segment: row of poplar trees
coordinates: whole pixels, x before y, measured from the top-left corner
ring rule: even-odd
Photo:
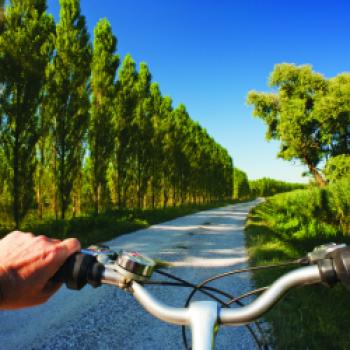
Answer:
[[[190,203],[201,203],[232,197],[232,160],[227,151],[214,141],[200,125],[191,119],[184,105],[173,108],[171,98],[162,96],[158,84],[153,82],[151,74],[146,64],[142,62],[138,70],[130,54],[126,56],[121,64],[116,51],[117,40],[107,19],[100,20],[95,27],[93,43],[90,42],[85,19],[80,10],[79,0],[60,0],[60,17],[58,23],[47,13],[45,0],[10,0],[0,29],[0,184],[1,210],[9,212],[17,227],[29,211],[41,218],[46,215],[54,215],[63,219],[68,215],[92,212],[98,213],[111,208],[151,208]]]

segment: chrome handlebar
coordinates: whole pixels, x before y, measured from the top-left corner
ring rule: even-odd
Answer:
[[[142,286],[142,281],[149,278],[156,266],[153,261],[135,252],[120,253],[116,260],[108,260],[105,253],[103,262],[97,258],[95,252],[84,251],[84,254],[80,253],[71,256],[54,277],[56,281],[66,283],[69,288],[80,289],[87,283],[95,287],[106,283],[131,292],[137,301],[151,314],[161,320],[172,324],[190,326],[192,330],[192,350],[212,349],[216,325],[244,325],[257,319],[273,307],[288,290],[302,285],[321,283],[331,286],[339,281],[350,289],[350,247],[343,245],[330,244],[317,247],[307,256],[305,263],[310,265],[294,270],[277,279],[269,288],[250,304],[239,308],[222,308],[214,301],[200,301],[192,302],[188,308],[177,308],[164,304],[158,300]]]
[[[223,308],[218,311],[218,323],[225,325],[243,325],[252,322],[261,316],[274,306],[280,299],[285,294],[292,288],[309,284],[316,284],[322,281],[319,269],[317,265],[312,265],[299,268],[284,275],[278,279],[262,294],[254,301],[250,304],[236,309]],[[166,305],[158,300],[139,283],[133,280],[128,288],[136,299],[150,314],[163,321],[174,324],[181,325],[189,325],[191,322],[191,317],[189,312],[189,308],[177,308]],[[111,284],[123,288],[127,286],[125,278],[119,273],[113,270],[106,268],[102,279],[102,283]]]
[[[190,326],[192,334],[192,350],[208,350],[213,349],[214,343],[216,325],[243,325],[252,322],[261,316],[273,306],[289,290],[294,287],[310,284],[318,283],[322,281],[320,270],[317,265],[313,265],[299,268],[284,275],[273,283],[266,291],[250,304],[239,308],[232,309],[228,308],[220,308],[216,301],[197,301],[190,303],[189,308],[178,308],[167,305],[158,300],[137,281],[131,281],[128,286],[125,277],[115,270],[106,269],[103,276],[102,283],[114,284],[125,289],[129,289],[135,298],[144,308],[144,309],[157,318],[168,323],[179,325]]]
[[[284,295],[292,288],[309,284],[315,284],[321,282],[321,275],[318,266],[314,265],[315,266],[306,266],[292,271],[284,275],[275,281],[268,289],[249,305],[235,309],[222,309],[220,313],[219,320],[220,323],[228,325],[241,325],[249,323],[255,320],[261,316],[274,306],[280,299]]]

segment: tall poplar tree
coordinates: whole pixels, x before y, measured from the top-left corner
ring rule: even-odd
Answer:
[[[65,219],[65,213],[70,202],[70,197],[75,180],[81,170],[82,161],[84,152],[83,143],[85,139],[88,125],[89,99],[89,86],[91,50],[86,24],[85,17],[81,15],[79,0],[60,0],[60,20],[56,27],[55,50],[55,55],[47,71],[48,86],[47,91],[47,108],[53,119],[53,140],[55,148],[56,167],[55,172],[57,191],[60,205],[61,219]]]
[[[91,69],[92,76],[91,80],[92,98],[90,116],[89,139],[89,143],[91,155],[92,181],[93,194],[95,206],[95,212],[98,213],[100,209],[101,191],[105,188],[107,168],[114,149],[113,114],[113,101],[116,92],[115,79],[116,71],[119,64],[119,57],[115,54],[117,41],[112,32],[111,26],[107,19],[102,19],[98,23],[94,31],[94,38],[93,53]]]
[[[151,207],[154,209],[156,205],[156,201],[159,196],[159,192],[161,187],[162,173],[161,171],[164,160],[164,138],[165,134],[164,129],[164,114],[162,108],[163,100],[159,87],[158,83],[152,83],[150,86],[150,114],[152,126],[153,133],[151,139],[149,140],[150,154],[149,156],[150,160],[150,168],[151,202]]]
[[[180,200],[183,204],[183,200],[185,185],[184,187],[185,176],[188,169],[188,159],[186,155],[188,148],[189,115],[184,104],[180,104],[174,111],[173,127],[172,132],[172,154],[174,163],[173,168],[172,180],[173,192],[173,205],[176,205],[177,200]]]
[[[150,94],[151,74],[146,63],[141,63],[139,72],[137,78],[136,88],[137,98],[137,104],[134,115],[133,122],[133,131],[131,135],[136,167],[135,171],[136,175],[137,203],[138,208],[141,208],[148,181],[150,177],[150,158],[151,142],[153,130],[151,119],[151,102]]]
[[[135,62],[130,55],[126,55],[122,63],[119,73],[118,88],[117,97],[115,102],[116,110],[114,121],[116,132],[115,136],[116,152],[117,187],[118,207],[125,207],[126,203],[126,194],[130,184],[131,173],[132,139],[133,128],[132,124],[138,99],[137,98],[136,84],[137,80],[137,74]]]
[[[170,96],[165,96],[162,100],[161,106],[161,110],[162,122],[160,125],[162,125],[163,133],[162,152],[164,156],[162,163],[161,161],[162,174],[163,182],[162,180],[163,194],[163,208],[167,207],[169,202],[171,181],[173,176],[174,170],[174,163],[172,155],[172,149],[173,147],[172,138],[174,127],[174,112],[172,104],[173,102]]]
[[[1,139],[9,166],[11,170],[12,184],[11,188],[13,203],[13,216],[17,228],[21,220],[33,203],[34,187],[34,176],[36,164],[35,158],[36,144],[39,136],[38,125],[38,108],[41,98],[41,91],[45,76],[45,69],[47,65],[52,47],[50,39],[54,30],[54,22],[52,16],[46,15],[46,0],[11,0],[6,10],[0,41],[0,101],[2,118],[1,129]]]

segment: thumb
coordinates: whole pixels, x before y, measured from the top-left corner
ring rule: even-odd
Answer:
[[[75,238],[70,238],[63,240],[60,244],[62,248],[64,248],[65,253],[67,258],[74,253],[79,251],[81,248],[80,242]]]
[[[55,255],[56,264],[57,262],[56,269],[55,273],[59,267],[63,265],[64,263],[70,256],[76,252],[80,251],[81,247],[80,243],[77,239],[73,238],[68,238],[58,243],[58,249],[56,257]]]

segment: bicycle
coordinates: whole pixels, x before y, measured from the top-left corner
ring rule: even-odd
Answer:
[[[192,335],[192,350],[203,350],[214,349],[214,342],[216,333],[221,325],[229,325],[233,326],[246,325],[258,319],[275,305],[287,291],[294,287],[321,283],[329,287],[339,282],[350,289],[350,248],[344,244],[331,243],[326,245],[319,246],[302,258],[297,260],[273,265],[253,267],[230,271],[226,273],[214,276],[199,284],[195,285],[165,271],[162,267],[167,264],[157,262],[138,253],[122,251],[117,253],[104,246],[100,248],[96,246],[87,249],[83,249],[69,258],[53,278],[57,281],[63,282],[71,289],[79,290],[88,284],[95,288],[105,284],[113,285],[131,293],[144,309],[154,316],[163,321],[182,326],[182,335],[187,349],[187,339],[184,327],[189,325]],[[210,281],[239,273],[260,269],[267,269],[290,265],[303,265],[285,274],[274,282],[271,286],[260,288],[237,297],[208,285]],[[166,305],[156,299],[145,287],[150,284],[193,288],[183,308],[177,308]],[[214,300],[190,302],[194,295],[198,290]],[[268,349],[269,345],[265,341],[261,342],[253,330],[249,328],[259,349]],[[247,306],[242,303],[241,299],[259,293],[263,293]],[[153,273],[157,273],[172,280],[158,281],[151,280]],[[228,297],[230,302],[223,302],[218,295]],[[229,308],[234,303],[238,304],[240,308]],[[263,331],[258,323],[256,328],[262,333]]]

